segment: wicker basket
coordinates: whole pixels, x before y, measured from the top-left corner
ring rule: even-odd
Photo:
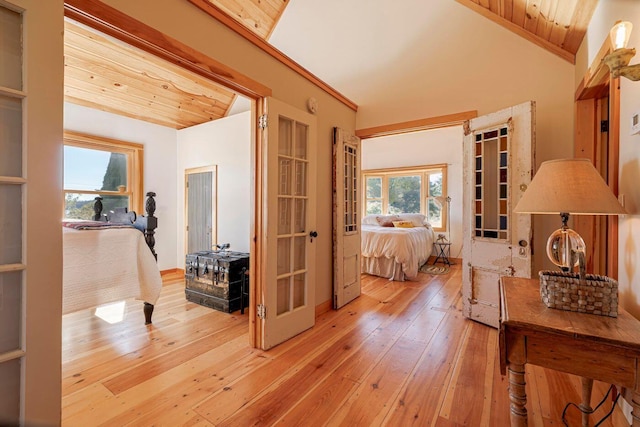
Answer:
[[[618,311],[618,282],[608,277],[590,274],[586,275],[585,279],[581,281],[577,273],[554,271],[539,271],[541,299],[547,307],[565,310],[613,317],[617,317]]]

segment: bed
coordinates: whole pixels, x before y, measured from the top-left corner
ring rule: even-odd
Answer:
[[[94,206],[94,221],[83,221],[73,220],[63,221],[63,315],[72,312],[130,298],[144,301],[145,324],[151,324],[154,305],[157,301],[162,285],[160,274],[156,261],[155,246],[155,230],[157,226],[157,219],[154,215],[155,209],[155,193],[151,192],[147,194],[146,215],[142,216],[122,208],[103,214],[101,198],[97,196]]]
[[[400,214],[398,215],[368,215],[363,218],[361,232],[362,272],[399,281],[416,279],[420,268],[428,259],[432,252],[435,233],[422,214]]]

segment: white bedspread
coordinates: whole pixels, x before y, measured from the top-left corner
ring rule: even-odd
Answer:
[[[135,298],[153,304],[157,302],[162,285],[160,274],[156,261],[145,242],[143,233],[133,228],[100,230],[76,230],[63,226],[63,314],[79,310],[129,298]]]
[[[419,268],[426,262],[432,252],[434,236],[433,230],[428,227],[401,228],[366,225],[362,225],[361,249],[363,258],[378,258],[383,257],[391,260],[401,265],[404,274],[409,280],[417,277]]]

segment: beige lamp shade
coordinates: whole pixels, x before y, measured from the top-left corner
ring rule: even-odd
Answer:
[[[586,159],[562,159],[543,162],[524,194],[513,210],[517,213],[548,214],[568,213],[575,215],[607,215],[626,214],[625,209],[621,206],[616,197],[590,161]]]

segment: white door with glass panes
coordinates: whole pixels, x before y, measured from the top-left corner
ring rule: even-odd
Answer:
[[[333,143],[333,184],[334,192],[333,215],[333,229],[334,239],[333,244],[334,274],[333,289],[334,293],[333,308],[337,310],[359,296],[361,292],[360,272],[361,268],[361,255],[360,204],[361,198],[360,191],[360,140],[352,133],[339,128],[334,128]]]
[[[0,4],[0,425],[60,425],[61,388],[62,234],[61,222],[63,111],[63,2],[34,0],[2,0]]]
[[[330,236],[319,236],[316,230],[316,117],[273,98],[268,98],[266,127],[263,132],[266,140],[266,165],[263,176],[266,181],[266,207],[264,211],[266,227],[266,249],[263,260],[266,270],[265,280],[258,298],[262,300],[258,307],[258,322],[262,321],[262,349],[268,349],[312,327],[315,322],[315,268],[317,239],[326,239]]]
[[[463,313],[466,317],[494,327],[499,324],[499,281],[501,276],[531,277],[531,216],[527,214],[514,214],[513,209],[530,183],[534,163],[535,127],[535,102],[528,102],[465,122],[464,151],[463,220],[464,224],[463,265]]]

